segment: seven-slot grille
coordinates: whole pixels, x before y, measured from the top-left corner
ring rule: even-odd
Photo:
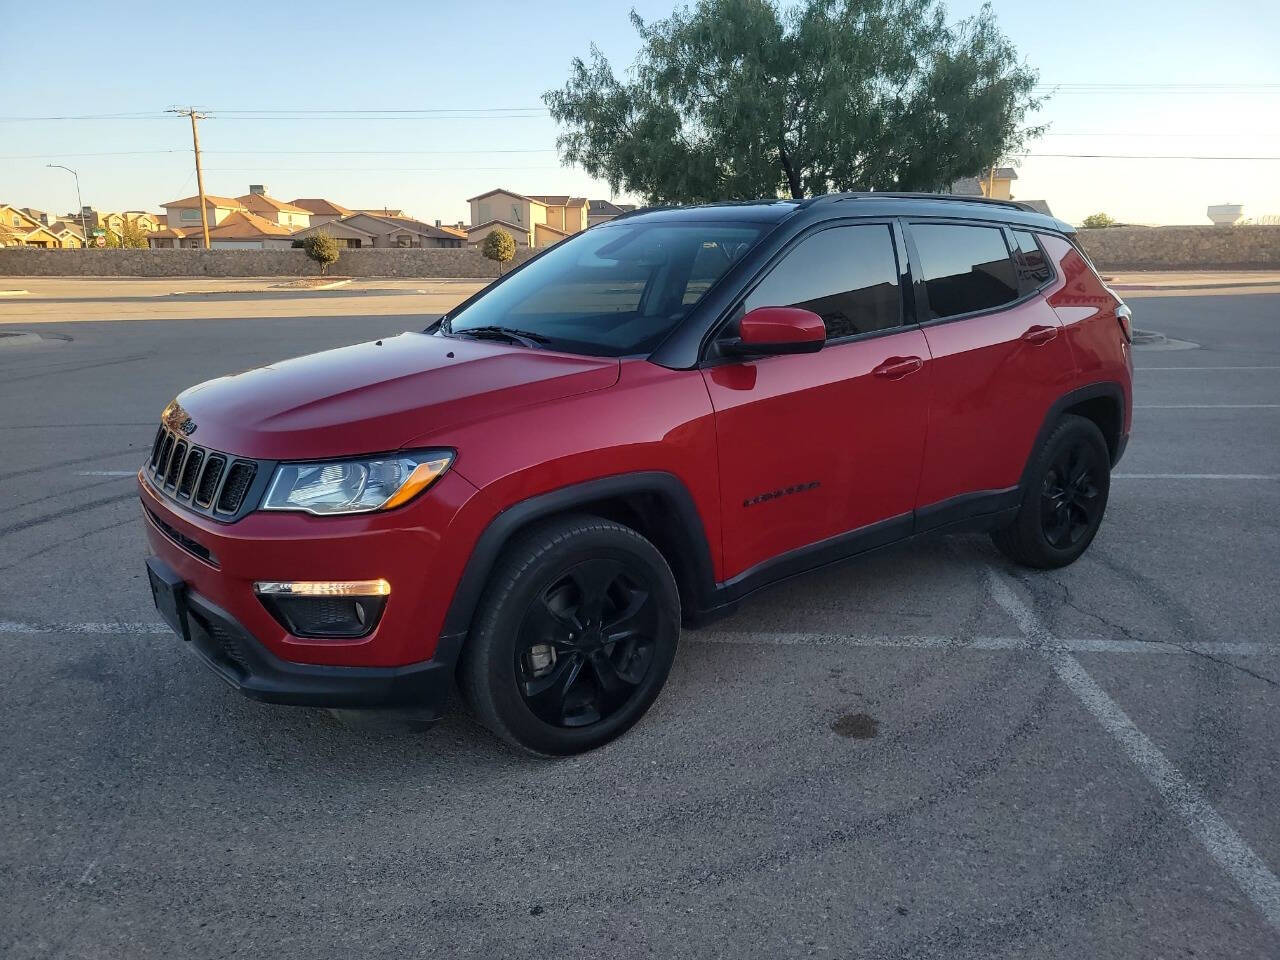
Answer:
[[[167,498],[202,513],[226,519],[238,515],[246,505],[245,499],[259,470],[256,461],[237,458],[200,446],[161,425],[154,439],[147,471],[153,487]]]

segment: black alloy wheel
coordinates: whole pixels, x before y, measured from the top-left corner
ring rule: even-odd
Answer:
[[[638,721],[657,698],[671,669],[680,633],[680,597],[672,570],[659,550],[635,529],[601,517],[578,514],[553,518],[537,524],[504,546],[501,560],[492,572],[459,663],[460,688],[479,721],[511,744],[545,756],[581,753],[615,739]]]
[[[524,617],[516,650],[516,675],[524,701],[540,719],[555,726],[582,727],[610,717],[635,694],[654,660],[658,614],[651,592],[644,584],[645,572],[617,559],[593,559],[576,564],[538,593]]]
[[[1011,521],[991,534],[993,542],[1002,553],[1019,564],[1040,569],[1056,568],[1072,563],[1087,549],[1100,527],[1108,501],[1111,463],[1110,451],[1099,428],[1092,420],[1076,415],[1064,415],[1028,463],[1017,513]]]
[[[1092,448],[1080,441],[1058,450],[1045,476],[1041,491],[1041,520],[1045,538],[1050,545],[1058,549],[1069,549],[1079,542],[1097,523],[1104,503],[1095,476],[1099,466]]]

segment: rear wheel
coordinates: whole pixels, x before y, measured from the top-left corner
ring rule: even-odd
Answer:
[[[461,690],[481,722],[510,743],[537,753],[559,755],[586,751],[615,738],[636,722],[655,700],[669,673],[679,635],[680,609],[675,579],[660,552],[634,529],[592,516],[571,516],[539,525],[510,547],[489,583],[472,636],[468,639],[460,669]]]
[[[1013,522],[992,534],[993,543],[1009,558],[1024,565],[1044,569],[1064,566],[1076,560],[1089,546],[1101,523],[1109,494],[1110,458],[1106,443],[1098,427],[1090,419],[1068,414],[1055,428],[1035,456],[1019,510]]]

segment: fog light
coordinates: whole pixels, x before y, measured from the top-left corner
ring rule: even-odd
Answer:
[[[372,632],[381,616],[391,589],[386,579],[363,581],[261,581],[254,584],[255,591],[266,608],[288,633],[305,638],[360,638]]]

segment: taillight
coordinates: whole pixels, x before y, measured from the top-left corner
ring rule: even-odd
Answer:
[[[1131,319],[1131,310],[1125,304],[1121,303],[1116,307],[1115,313],[1119,324],[1125,338],[1128,343],[1132,344],[1133,338]]]

